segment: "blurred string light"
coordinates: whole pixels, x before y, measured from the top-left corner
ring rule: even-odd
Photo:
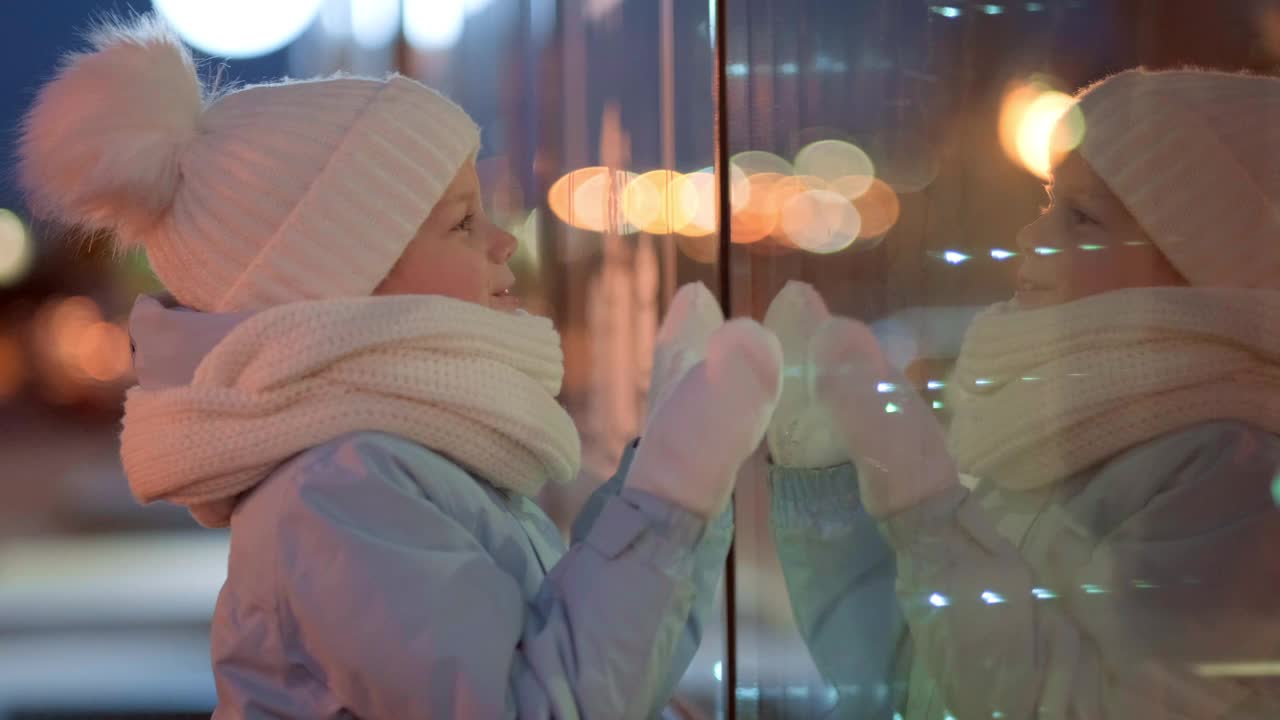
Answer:
[[[313,23],[320,11],[323,0],[219,0],[153,0],[153,7],[187,43],[208,54],[228,58],[247,58],[266,55],[282,48],[297,38]]]
[[[1025,9],[1029,12],[1039,12],[1043,11],[1047,8],[1043,3],[1039,2],[1026,2]]]
[[[636,228],[627,222],[623,213],[621,198],[624,190],[631,179],[637,177],[634,173],[598,166],[573,170],[555,182],[548,192],[548,203],[554,214],[572,226],[592,232],[621,234],[635,232]]]
[[[732,156],[729,166],[730,239],[736,244],[754,244],[769,239],[773,251],[799,250],[820,254],[839,252],[863,240],[873,240],[887,234],[900,218],[901,206],[898,194],[887,182],[875,177],[876,167],[865,151],[851,143],[839,140],[819,140],[801,148],[793,163],[776,154],[757,150],[745,151]],[[573,170],[554,182],[548,192],[548,204],[555,216],[568,225],[592,232],[623,234],[635,232],[677,236],[677,246],[694,261],[710,263],[716,260],[717,180],[712,167],[688,173],[662,169],[639,174],[597,166]]]
[[[996,4],[987,4],[980,6],[980,10],[987,15],[999,15],[1004,13],[1004,7]]]
[[[971,257],[961,252],[952,250],[942,252],[942,259],[946,262],[953,265],[959,265],[971,259]]]
[[[958,18],[962,13],[960,8],[952,6],[930,6],[929,10],[933,13],[946,18]]]
[[[97,305],[87,297],[52,298],[36,312],[36,330],[39,349],[57,374],[53,381],[56,385],[81,385],[116,382],[124,378],[130,370],[132,362],[129,334],[121,325],[104,320]]]
[[[411,46],[419,50],[441,50],[450,48],[458,41],[462,34],[467,16],[468,4],[467,0],[403,0],[402,12],[405,37]]]
[[[1034,78],[1028,82],[1018,84],[1006,94],[1001,109],[998,132],[1001,144],[1008,156],[1042,179],[1049,179],[1055,157],[1076,148],[1083,138],[1086,129],[1083,115],[1071,96],[1053,89],[1051,83],[1043,78]]]
[[[990,256],[997,261],[1004,261],[1016,257],[1017,253],[999,248],[995,248],[990,251]]]
[[[33,264],[35,254],[33,241],[27,227],[16,214],[6,209],[0,209],[0,287],[15,285],[27,275]]]
[[[359,47],[367,49],[377,49],[387,47],[394,43],[400,31],[401,19],[401,0],[350,0],[350,32],[355,42]]]

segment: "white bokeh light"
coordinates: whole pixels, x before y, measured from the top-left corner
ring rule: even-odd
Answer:
[[[220,0],[214,3],[207,0],[154,0],[153,6],[173,27],[184,40],[206,54],[228,58],[248,58],[269,54],[287,45],[298,37],[314,22],[321,8],[321,0]]]
[[[470,4],[474,5],[476,0],[405,0],[403,6],[403,20],[406,39],[414,48],[428,50],[446,49],[454,45],[461,36]]]
[[[357,45],[367,49],[375,49],[389,46],[396,40],[400,27],[400,12],[401,0],[356,0],[350,4],[350,21],[351,33]]]
[[[34,249],[31,236],[21,219],[14,213],[6,209],[0,209],[0,287],[12,285],[23,279],[31,268],[34,258]]]

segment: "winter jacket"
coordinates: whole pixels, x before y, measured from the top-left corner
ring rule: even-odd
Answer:
[[[220,701],[214,718],[642,718],[658,715],[700,642],[702,627],[708,621],[732,531],[729,513],[712,524],[646,493],[626,488],[626,476],[636,445],[628,447],[617,474],[594,494],[575,524],[568,549],[558,529],[535,503],[473,476],[441,454],[394,435],[363,431],[335,439],[291,458],[240,500],[232,517],[228,577],[217,602],[212,630],[213,667]],[[200,359],[241,319],[174,309],[132,329],[140,382],[158,386],[187,383]]]
[[[1048,489],[1017,493],[980,485],[972,491],[961,486],[877,524],[860,506],[852,465],[817,471],[773,468],[772,524],[797,622],[819,668],[840,693],[833,717],[979,720],[1037,718],[1120,720],[1280,718],[1280,554],[1280,516],[1271,492],[1280,466],[1280,439],[1242,423],[1224,421],[1203,424],[1147,442]]]

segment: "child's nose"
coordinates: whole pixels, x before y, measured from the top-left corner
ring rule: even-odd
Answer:
[[[1019,231],[1016,237],[1016,242],[1017,248],[1021,253],[1026,254],[1033,252],[1035,248],[1044,244],[1041,237],[1042,234],[1039,229],[1045,219],[1041,217],[1025,226]]]
[[[509,261],[517,248],[518,242],[514,235],[504,230],[496,229],[495,238],[491,247],[491,255],[495,263],[505,264]]]

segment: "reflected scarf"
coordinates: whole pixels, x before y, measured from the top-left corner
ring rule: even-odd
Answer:
[[[1189,288],[1146,288],[1112,292],[1053,307],[1021,312],[1006,302],[980,314],[968,331],[950,385],[954,412],[948,442],[960,470],[1014,490],[1042,487],[1067,478],[1138,444],[1198,423],[1215,420],[1240,420],[1280,435],[1280,292],[1265,290]]]
[[[298,302],[264,310],[239,324],[202,360],[189,386],[152,390],[134,387],[127,393],[121,453],[133,494],[143,503],[160,499],[187,506],[199,522],[210,527],[226,527],[238,496],[254,487],[291,456],[353,431],[380,431],[405,437],[443,454],[491,483],[523,495],[535,495],[548,480],[561,483],[574,479],[580,462],[580,442],[574,423],[556,400],[564,371],[559,337],[548,319],[499,312],[477,305],[438,296],[395,296]]]

